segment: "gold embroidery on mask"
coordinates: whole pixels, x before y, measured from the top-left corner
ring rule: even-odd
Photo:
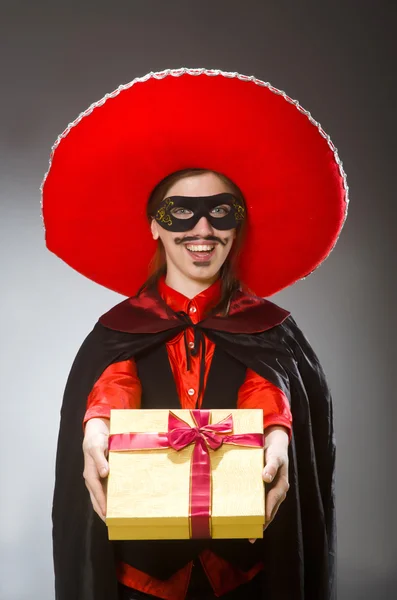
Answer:
[[[169,226],[173,225],[172,224],[172,220],[170,215],[167,211],[174,205],[174,202],[169,199],[166,199],[164,205],[157,210],[155,218],[156,220]]]
[[[244,220],[245,216],[245,208],[240,204],[236,201],[233,202],[233,206],[235,209],[235,219],[237,223],[238,223]]]

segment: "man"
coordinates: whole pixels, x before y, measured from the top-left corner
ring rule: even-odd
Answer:
[[[316,267],[334,245],[345,217],[345,182],[337,156],[315,126],[282,97],[273,105],[275,93],[247,82],[203,75],[200,81],[183,72],[184,78],[170,80],[159,89],[168,119],[150,112],[160,93],[149,78],[146,96],[138,86],[116,104],[103,104],[103,111],[86,112],[91,116],[59,144],[44,189],[44,215],[47,220],[47,244],[67,262],[96,281],[124,293],[138,284],[150,246],[142,221],[144,190],[150,190],[147,206],[152,238],[159,241],[156,271],[141,290],[103,315],[77,354],[65,391],[57,458],[57,479],[54,500],[54,553],[57,598],[105,599],[158,597],[163,598],[212,598],[216,596],[312,600],[335,599],[334,447],[331,398],[319,360],[287,311],[247,291],[250,287],[264,296],[290,284]],[[140,404],[150,408],[203,407],[261,407],[265,409],[267,512],[268,527],[262,540],[211,540],[108,543],[105,527],[91,509],[104,518],[105,499],[100,478],[107,475],[106,453],[109,409],[121,406],[139,408]],[[129,188],[125,158],[131,146],[120,151],[120,134],[115,121],[126,123],[137,107],[145,125],[150,124],[148,156],[160,151],[150,173],[142,148],[137,149],[131,168],[136,168],[133,188]],[[173,147],[172,159],[164,151],[184,130],[181,126],[165,144],[158,144],[165,122],[177,125],[176,100],[183,98],[178,110],[195,108],[199,123],[207,125],[204,137],[198,128]],[[249,163],[241,153],[248,120],[253,116],[266,131],[269,148],[258,140]],[[221,167],[193,173],[170,168],[187,160],[192,164],[201,162],[206,154],[208,162]],[[77,436],[83,420],[86,424],[84,444],[86,482],[91,502],[79,477],[82,470],[82,455]],[[261,170],[284,152],[283,172],[294,173],[279,180],[275,162],[264,179]],[[82,137],[94,141],[89,162],[78,155]],[[294,145],[304,134],[310,160],[316,162],[316,177],[310,174],[308,156]],[[233,115],[234,101],[240,106],[241,124],[228,118],[226,105]],[[61,201],[78,175],[79,187],[66,204]],[[271,202],[259,196],[259,181],[272,193]],[[231,152],[228,131],[233,124],[237,141]],[[286,109],[277,129],[270,116]],[[115,147],[124,160],[107,166],[114,154]],[[109,194],[117,190],[117,209],[109,204]],[[241,104],[257,108],[247,116],[241,109]],[[67,217],[69,228],[57,225]],[[134,129],[129,140],[141,138]],[[136,201],[128,219],[132,196]],[[96,229],[88,226],[90,214]],[[242,229],[248,223],[244,244]],[[207,101],[211,92],[217,103]],[[106,130],[106,144],[99,137]],[[117,579],[126,585],[117,589]]]
[[[152,238],[159,240],[165,256],[166,277],[160,273],[158,289],[162,298],[174,312],[183,311],[195,324],[203,320],[207,314],[221,299],[222,274],[231,267],[227,262],[233,244],[242,233],[243,219],[236,220],[236,215],[242,215],[242,203],[237,214],[232,205],[237,202],[227,185],[215,174],[210,172],[198,173],[187,171],[167,190],[167,199],[172,198],[174,205],[168,215],[178,230],[184,227],[182,232],[169,230],[172,224],[165,225],[159,214],[162,209],[152,210],[153,202],[149,202],[149,212],[156,212],[151,218]],[[104,519],[106,514],[105,497],[99,478],[109,472],[105,455],[109,433],[108,422],[111,408],[141,408],[142,388],[135,363],[129,360],[110,365],[97,381],[89,398],[89,406],[84,420],[87,424],[84,446],[85,450],[85,477],[95,511]],[[263,408],[264,418],[266,467],[264,479],[269,482],[277,476],[276,483],[267,495],[266,509],[268,523],[288,491],[288,440],[291,435],[291,415],[288,400],[283,392],[248,368],[244,381],[238,389],[237,408]],[[201,408],[215,347],[204,334],[206,352],[203,360],[195,350],[193,329],[189,327],[187,342],[189,350],[185,352],[183,334],[178,334],[167,343],[167,352],[175,379],[182,408]],[[119,580],[133,588],[161,598],[184,599],[192,565],[188,563],[164,582],[126,564],[119,566]],[[214,590],[220,594],[230,591],[254,577],[262,567],[258,560],[247,573],[234,568],[215,554],[207,550],[200,553],[203,568],[211,576]],[[199,395],[200,363],[205,365],[205,378]],[[200,210],[206,202],[214,205],[208,208],[207,216],[201,216]],[[159,382],[158,399],[164,399],[164,382]],[[254,593],[244,586],[239,592],[245,596]],[[181,206],[176,207],[176,196]],[[157,545],[152,542],[154,553]],[[154,361],[153,370],[158,366]]]

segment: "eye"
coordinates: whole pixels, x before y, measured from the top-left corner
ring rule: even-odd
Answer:
[[[220,205],[215,207],[211,210],[211,214],[215,217],[217,218],[221,218],[225,216],[229,213],[231,209],[231,205],[223,204],[225,205]]]
[[[175,217],[181,219],[187,219],[192,217],[194,213],[190,210],[182,207],[177,207],[171,210],[171,214]]]

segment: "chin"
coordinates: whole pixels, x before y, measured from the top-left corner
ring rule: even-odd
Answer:
[[[189,271],[185,274],[190,278],[198,281],[205,282],[217,278],[220,269],[216,269],[211,265],[207,266],[194,266],[193,269],[189,269]]]

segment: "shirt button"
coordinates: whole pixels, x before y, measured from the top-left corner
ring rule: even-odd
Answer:
[[[191,306],[189,309],[190,314],[191,313],[195,313],[197,310],[195,306]]]
[[[193,388],[191,388],[188,390],[188,394],[191,396],[194,395],[195,391]]]
[[[193,341],[192,341],[188,343],[188,347],[192,349],[193,349],[195,345]]]

